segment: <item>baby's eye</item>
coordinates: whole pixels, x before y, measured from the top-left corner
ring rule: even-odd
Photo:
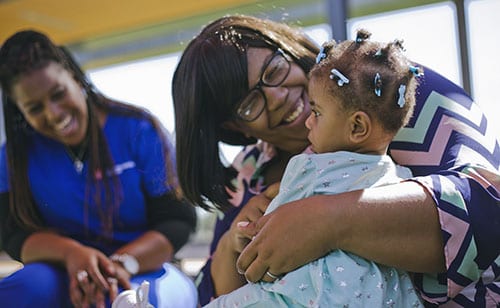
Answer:
[[[317,110],[312,110],[313,113],[315,117],[319,117],[321,115],[320,112],[316,111]]]

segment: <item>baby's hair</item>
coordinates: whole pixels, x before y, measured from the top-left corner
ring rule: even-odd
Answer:
[[[417,85],[416,77],[422,74],[421,68],[415,67],[403,54],[402,41],[398,40],[388,43],[369,41],[371,33],[362,29],[357,32],[356,40],[347,40],[337,44],[334,40],[328,42],[323,45],[317,59],[317,63],[310,72],[311,82],[319,82],[325,85],[325,89],[330,95],[339,99],[345,111],[362,110],[379,121],[387,132],[394,134],[409,121],[415,104],[415,93]]]

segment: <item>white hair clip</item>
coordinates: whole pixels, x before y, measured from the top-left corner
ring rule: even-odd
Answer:
[[[420,68],[415,66],[410,65],[409,68],[410,72],[412,72],[414,76],[419,77],[423,76],[424,74]]]
[[[339,87],[349,83],[349,79],[341,73],[336,69],[332,69],[331,71],[331,75],[328,77],[333,80],[336,76],[338,79],[337,83]]]
[[[404,95],[406,90],[406,86],[402,84],[401,84],[398,90],[399,94],[399,98],[397,103],[400,108],[404,108],[403,107],[405,104],[405,100]]]
[[[382,82],[380,74],[377,72],[374,78],[374,88],[375,86],[374,92],[376,95],[376,96],[380,97],[381,95]]]
[[[320,51],[317,56],[316,59],[316,64],[320,63],[321,61],[327,57],[325,50],[325,48],[323,45],[320,49]]]

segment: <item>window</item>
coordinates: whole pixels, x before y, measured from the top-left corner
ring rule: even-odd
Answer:
[[[466,8],[469,42],[471,75],[472,83],[472,95],[482,108],[486,114],[493,115],[497,112],[499,106],[499,99],[496,91],[500,84],[500,62],[497,60],[500,53],[500,42],[498,30],[500,23],[497,12],[500,12],[500,1],[496,0],[471,0],[466,2]],[[490,116],[490,124],[495,128],[491,131],[500,132],[500,123],[496,121]]]
[[[407,57],[437,71],[456,83],[461,85],[461,79],[457,28],[455,16],[456,12],[454,4],[450,2],[442,3],[365,16],[348,20],[347,26],[348,38],[354,38],[357,29],[364,28],[371,32],[373,40],[382,41],[391,41],[395,39],[403,39]]]

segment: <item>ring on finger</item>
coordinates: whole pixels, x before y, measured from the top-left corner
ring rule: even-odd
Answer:
[[[82,282],[86,279],[88,278],[88,274],[87,271],[83,270],[79,270],[76,275],[77,280],[81,283]]]
[[[269,271],[265,271],[267,272],[265,274],[271,278],[275,280],[280,278],[280,276],[274,274]]]
[[[110,277],[108,277],[107,280],[109,284],[117,284],[117,282],[118,282],[116,278]]]

